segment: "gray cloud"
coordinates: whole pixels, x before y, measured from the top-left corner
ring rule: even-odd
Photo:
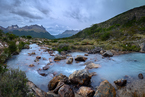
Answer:
[[[68,30],[76,29],[80,30],[90,26],[93,24],[102,22],[111,18],[115,16],[132,8],[142,6],[140,5],[145,5],[145,0],[84,0],[86,1],[78,0],[0,0],[0,17],[1,15],[0,22],[0,26],[2,26],[6,27],[13,24],[16,24],[20,26],[39,24],[43,25],[50,33],[55,34],[63,32],[65,30],[70,29]]]
[[[13,11],[15,10],[11,11],[11,13],[22,16],[23,17],[27,17],[33,19],[41,19],[44,18],[40,16],[35,14],[30,14],[32,13],[24,10]]]

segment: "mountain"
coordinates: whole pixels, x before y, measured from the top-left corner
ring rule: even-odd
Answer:
[[[80,31],[78,30],[66,30],[66,31],[60,34],[56,35],[55,34],[55,38],[62,38],[69,37],[78,33]]]
[[[20,27],[17,25],[11,25],[13,26],[9,26],[6,28],[0,26],[0,29],[4,31],[6,34],[7,32],[20,36],[24,36],[25,34],[25,36],[29,35],[33,37],[42,38],[54,39],[56,37],[53,36],[48,32],[46,30],[43,26],[36,25],[32,25],[28,26]]]
[[[86,28],[75,35],[74,35],[70,38],[92,38],[105,41],[106,40],[114,39],[115,40],[131,40],[135,39],[137,34],[145,34],[145,4],[144,6],[138,7],[125,12],[114,17],[104,22],[97,24],[95,24],[88,28]]]

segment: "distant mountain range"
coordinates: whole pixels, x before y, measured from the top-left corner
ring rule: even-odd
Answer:
[[[62,38],[69,37],[78,33],[80,30],[66,30],[66,31],[60,34],[56,35],[54,35],[56,39],[57,38]]]
[[[0,25],[0,29],[4,31],[6,34],[7,32],[20,36],[24,36],[25,34],[25,36],[29,35],[36,38],[43,38],[54,39],[55,37],[48,32],[46,30],[43,26],[35,25],[28,26],[20,27],[17,25],[13,25],[11,26],[7,26],[9,27],[5,28],[1,26]]]

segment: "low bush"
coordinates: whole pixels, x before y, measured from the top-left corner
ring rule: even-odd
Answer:
[[[15,70],[12,69],[2,74],[1,72],[0,77],[0,97],[30,97],[30,96],[26,94],[29,92],[28,87],[26,84],[26,82],[29,80],[26,78],[26,74],[23,72],[17,69]]]
[[[69,50],[69,45],[67,44],[61,44],[57,47],[59,48],[57,49],[60,54],[61,51],[65,51]]]

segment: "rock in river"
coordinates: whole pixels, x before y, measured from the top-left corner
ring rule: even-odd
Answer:
[[[116,92],[114,87],[106,80],[102,82],[101,82],[95,93],[94,97],[116,97]]]
[[[49,65],[47,65],[43,67],[43,70],[48,70],[50,68]]]
[[[29,67],[34,67],[35,65],[34,64],[30,64]]]
[[[77,61],[86,61],[87,59],[88,58],[81,55],[76,55],[78,56],[74,59]]]
[[[67,56],[62,55],[64,56],[58,55],[56,55],[54,59],[54,61],[59,61],[67,58],[65,57]]]
[[[37,56],[36,59],[41,59],[41,56]]]
[[[100,67],[100,64],[91,63],[87,65],[86,65],[85,69],[89,69],[98,68]]]
[[[71,83],[75,84],[84,85],[89,85],[90,83],[90,82],[92,75],[85,69],[81,70],[78,70],[74,72],[69,76],[69,81],[70,79]]]
[[[108,50],[102,54],[104,57],[112,57],[113,55],[113,53],[109,50]]]
[[[54,77],[53,78],[49,83],[48,86],[49,91],[50,90],[54,90],[59,82],[61,81],[65,83],[69,83],[68,77],[64,75],[60,74],[61,75],[58,75]]]
[[[115,84],[119,86],[125,86],[127,82],[127,80],[125,79],[122,79],[114,81]]]
[[[66,64],[72,64],[73,60],[73,57],[69,57],[67,60]]]
[[[93,96],[95,92],[94,90],[89,87],[81,86],[77,92],[78,94],[84,97],[93,97]]]
[[[143,74],[141,73],[138,75],[139,79],[143,79]]]
[[[65,85],[62,86],[58,91],[59,96],[62,97],[75,97],[74,91],[73,90],[70,86],[65,84]]]

